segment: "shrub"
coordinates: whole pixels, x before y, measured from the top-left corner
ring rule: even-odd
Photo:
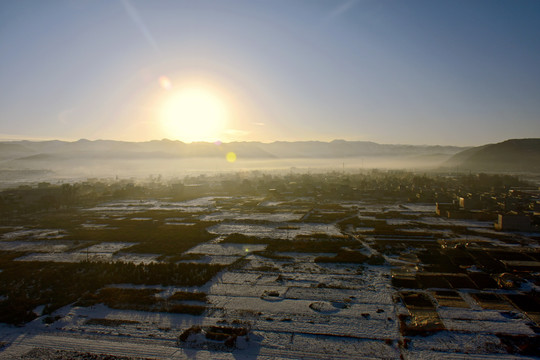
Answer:
[[[176,292],[168,298],[168,300],[189,301],[197,301],[206,302],[207,300],[207,294],[203,292],[187,292],[179,291],[177,292]]]
[[[177,313],[188,314],[196,316],[202,315],[206,309],[206,306],[196,305],[176,304],[178,305],[169,305],[168,307],[162,308],[162,311],[173,313]]]

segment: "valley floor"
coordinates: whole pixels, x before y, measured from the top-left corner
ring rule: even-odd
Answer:
[[[497,274],[484,271],[470,260],[484,257],[483,252],[508,267],[519,265],[504,257],[504,252],[517,254],[523,266],[537,267],[539,253],[538,234],[507,234],[495,233],[491,222],[446,219],[435,216],[435,206],[430,204],[342,202],[321,207],[309,200],[267,202],[257,198],[207,198],[182,203],[138,202],[117,202],[86,210],[95,217],[85,224],[86,228],[113,227],[115,217],[135,222],[156,221],[145,217],[153,210],[200,214],[194,217],[173,215],[163,220],[169,226],[210,220],[219,222],[207,228],[213,238],[189,249],[179,262],[217,264],[227,266],[202,287],[120,284],[109,284],[109,289],[156,289],[156,297],[166,302],[175,293],[205,293],[205,301],[189,300],[181,303],[206,307],[202,315],[120,309],[100,303],[88,306],[73,304],[65,306],[48,315],[42,315],[42,308],[35,308],[38,318],[19,327],[5,324],[0,326],[0,359],[308,359],[531,359],[539,357],[540,307],[535,309],[539,287],[537,273],[532,272],[513,287],[497,286]],[[142,263],[160,262],[157,254],[128,253],[130,242],[102,242],[89,248],[77,247],[63,237],[62,230],[11,229],[2,235],[0,251],[24,250],[25,254],[16,261],[74,262],[88,259]],[[275,239],[310,240],[311,249],[268,251]],[[334,237],[353,241],[354,245],[338,251],[325,252],[317,248]],[[240,329],[246,332],[228,343],[220,333]],[[238,233],[264,239],[252,243],[244,238],[235,242],[227,236]],[[350,261],[351,252],[363,261]],[[377,230],[381,224],[389,227],[383,232]]]

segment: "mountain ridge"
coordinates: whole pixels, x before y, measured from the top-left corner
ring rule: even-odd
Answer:
[[[330,142],[316,141],[305,141],[295,142],[277,141],[272,143],[252,142],[211,143],[204,142],[188,143],[164,139],[141,142],[132,142],[109,140],[90,140],[82,139],[74,142],[60,141],[16,141],[0,142],[0,170],[46,170],[55,176],[64,178],[108,176],[112,174],[123,176],[146,176],[153,173],[181,176],[196,172],[242,170],[248,169],[257,170],[265,169],[269,170],[298,168],[307,169],[368,169],[372,168],[393,169],[411,169],[433,171],[518,172],[540,172],[540,147],[540,139],[525,140],[514,139],[498,144],[489,144],[471,148],[454,146],[426,145],[379,144],[375,142],[335,140]],[[226,155],[230,152],[236,153],[236,161],[231,164]]]
[[[81,139],[73,142],[55,140],[51,141],[32,141],[24,140],[18,141],[0,142],[0,148],[3,160],[22,160],[35,159],[38,155],[51,159],[55,157],[84,158],[105,156],[115,158],[137,157],[142,156],[147,158],[152,156],[168,158],[172,157],[185,158],[212,157],[219,157],[228,152],[234,152],[239,156],[247,158],[273,159],[302,158],[342,158],[364,156],[388,155],[392,156],[440,154],[445,155],[452,155],[467,148],[454,146],[424,145],[380,144],[374,142],[364,141],[356,141],[334,140],[330,142],[314,141],[278,141],[270,143],[250,142],[213,143],[203,142],[186,143],[179,141],[165,139],[140,142],[133,142],[110,140],[91,140]]]
[[[484,145],[467,149],[455,154],[443,164],[443,167],[455,168],[459,168],[463,171],[467,170],[482,171],[511,172],[518,172],[529,171],[540,172],[540,138],[526,138],[524,139],[509,139],[502,142]]]

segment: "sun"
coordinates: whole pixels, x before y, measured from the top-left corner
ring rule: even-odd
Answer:
[[[226,129],[227,123],[228,113],[226,105],[223,100],[210,90],[200,87],[191,87],[180,90],[169,95],[163,104],[161,116],[161,122],[163,129],[169,138],[176,139],[187,142],[205,141],[210,142],[217,141]]]

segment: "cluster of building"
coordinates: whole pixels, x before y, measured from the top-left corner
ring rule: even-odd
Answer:
[[[530,187],[526,188],[512,188],[508,192],[496,195],[489,193],[483,193],[477,194],[469,193],[462,196],[458,196],[451,202],[437,203],[436,208],[437,215],[455,219],[493,220],[495,229],[505,231],[532,231],[540,226],[540,190],[537,188]]]

